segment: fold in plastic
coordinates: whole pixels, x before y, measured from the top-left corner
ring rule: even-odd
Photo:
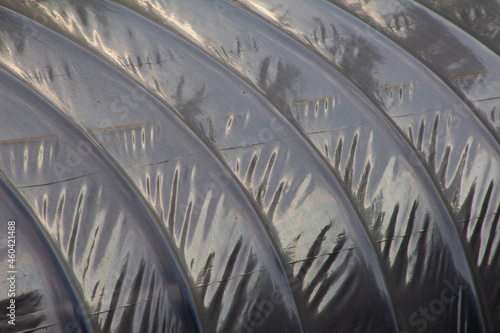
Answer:
[[[475,1],[336,0],[326,1],[276,0],[20,1],[0,0],[0,266],[4,275],[8,270],[7,221],[16,221],[16,326],[2,314],[0,331],[104,332],[500,332],[500,226],[500,36],[500,4],[491,0]],[[9,280],[1,279],[1,290],[9,289]],[[10,299],[0,299],[2,312]]]

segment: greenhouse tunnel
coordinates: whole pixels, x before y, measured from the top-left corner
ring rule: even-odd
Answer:
[[[11,0],[0,0],[0,332],[305,332],[449,332],[472,333],[500,331],[500,1],[494,0]]]

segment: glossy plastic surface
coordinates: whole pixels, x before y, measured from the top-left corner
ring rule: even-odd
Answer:
[[[31,281],[18,280],[19,297],[33,297],[29,316],[18,315],[25,327],[48,331],[311,332],[496,332],[500,330],[500,239],[498,222],[500,213],[500,61],[496,40],[498,3],[472,4],[476,24],[468,24],[464,2],[406,1],[304,1],[300,0],[176,1],[0,1],[0,187],[2,224],[16,220],[19,239],[29,239],[29,246],[18,246],[18,270]],[[7,264],[6,226],[0,232],[2,270]],[[20,332],[2,320],[0,328]]]

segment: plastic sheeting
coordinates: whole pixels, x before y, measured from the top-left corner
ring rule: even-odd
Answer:
[[[2,224],[0,244],[2,275],[8,272],[7,221],[16,221],[16,327],[2,314],[1,331],[122,332],[500,332],[500,236],[498,222],[500,215],[500,39],[499,4],[492,1],[329,1],[275,0],[27,1],[1,0],[0,9],[0,205]],[[8,290],[10,281],[2,279],[1,290]],[[3,310],[10,298],[0,300]]]

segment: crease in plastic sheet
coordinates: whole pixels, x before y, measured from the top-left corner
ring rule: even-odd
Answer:
[[[291,331],[411,331],[424,327],[428,330],[495,331],[498,265],[498,139],[495,107],[496,55],[446,23],[442,32],[457,42],[441,45],[440,52],[460,51],[466,61],[411,46],[432,31],[424,24],[414,26],[413,38],[402,32],[413,15],[439,26],[445,24],[421,6],[399,1],[391,8],[341,4],[342,8],[323,1],[281,3],[277,1],[202,2],[136,1],[68,3],[49,1],[41,3],[5,1],[1,4],[26,16],[2,10],[1,66],[48,101],[51,118],[60,112],[68,119],[57,122],[57,135],[35,134],[40,117],[25,117],[33,132],[28,135],[6,134],[8,144],[47,140],[35,167],[17,175],[22,158],[13,165],[1,164],[2,173],[13,183],[42,224],[51,219],[44,216],[59,194],[49,192],[51,179],[43,153],[46,146],[71,147],[70,133],[83,131],[93,139],[96,158],[75,166],[70,182],[84,180],[96,184],[130,183],[129,192],[137,206],[145,203],[161,230],[175,258],[176,282],[190,291],[183,296],[188,305],[164,321],[195,320],[204,331],[286,330]],[[81,297],[88,303],[88,317],[95,330],[123,325],[153,329],[161,320],[145,316],[139,306],[132,317],[113,313],[119,320],[96,314],[97,305],[83,288]],[[86,285],[74,263],[79,254],[66,254],[70,242],[56,225],[45,226],[78,284]],[[162,288],[139,288],[141,272],[135,280],[136,296],[129,296],[127,286],[115,280],[113,311],[119,301],[149,298]],[[432,309],[449,288],[458,293],[432,321],[418,315],[418,308]],[[394,21],[399,32],[376,25],[397,11],[410,11]],[[94,169],[104,157],[117,171],[102,179],[105,168]],[[117,272],[122,268],[115,259],[110,269]],[[76,219],[70,215],[59,217],[60,223]],[[106,200],[92,203],[106,211]],[[135,274],[120,270],[124,281]],[[102,276],[100,264],[91,275]],[[77,185],[64,188],[78,193]],[[31,21],[35,16],[46,28]],[[353,305],[364,317],[353,314]],[[107,252],[118,251],[109,244]],[[110,193],[118,191],[106,185]]]
[[[269,92],[270,98],[278,104],[287,105],[293,104],[296,110],[299,103],[292,101],[303,101],[307,98],[304,95],[311,97],[315,94],[321,94],[318,96],[328,96],[328,94],[334,94],[334,96],[345,96],[345,91],[341,92],[336,92],[331,90],[332,80],[323,82],[318,79],[323,75],[317,70],[312,69],[310,65],[304,69],[284,63],[284,57],[279,58],[282,63],[277,64],[278,71],[275,75],[277,83],[273,85],[265,80],[269,81],[266,76],[267,72],[271,72],[269,63],[273,60],[272,55],[278,53],[277,48],[271,41],[279,39],[275,36],[272,36],[272,31],[266,31],[262,32],[257,28],[250,29],[244,26],[245,19],[240,16],[236,16],[237,14],[234,9],[230,16],[231,20],[225,20],[224,31],[226,31],[227,27],[230,22],[237,22],[237,26],[232,27],[238,36],[245,36],[241,31],[252,31],[253,36],[245,39],[254,42],[260,45],[266,45],[263,49],[268,50],[274,47],[274,52],[269,52],[269,56],[263,55],[263,50],[255,51],[257,58],[256,65],[251,69],[242,67],[250,62],[252,50],[251,45],[247,45],[243,42],[239,41],[240,48],[246,50],[243,55],[230,51],[231,46],[229,43],[237,38],[228,35],[229,42],[225,49],[221,45],[220,50],[226,50],[226,56],[223,60],[229,58],[228,54],[234,55],[234,58],[229,61],[239,71],[247,73],[256,73],[255,77],[250,77],[256,84],[261,86],[264,91]],[[401,209],[404,214],[402,220],[398,224],[402,230],[396,230],[400,235],[404,233],[415,234],[411,229],[412,225],[414,219],[420,222],[414,229],[425,231],[435,229],[427,225],[430,221],[429,216],[417,211],[424,212],[429,210],[426,203],[421,203],[417,194],[413,194],[414,200],[402,201],[408,206]],[[372,205],[363,211],[372,216],[367,218],[368,222],[376,228],[386,230],[393,233],[395,232],[391,227],[382,229],[380,225],[383,220],[382,216],[392,217],[392,220],[397,220],[400,207],[398,200],[391,200],[387,193],[379,192],[377,196],[373,195],[374,199]],[[400,275],[395,280],[400,283],[408,283],[408,281],[415,280],[412,276],[419,265],[410,265],[407,269],[399,267],[389,267],[394,265],[394,253],[398,253],[399,257],[404,251],[397,248],[408,246],[404,241],[395,245],[395,249],[390,250],[390,246],[386,246],[380,250],[381,255],[385,255],[388,259],[389,269],[387,269],[388,272],[398,270],[394,276]],[[359,163],[360,158],[354,159],[357,143],[357,137],[358,133],[354,127],[354,134],[350,134],[350,139],[345,140],[353,143],[350,150],[346,149],[347,153],[343,157],[342,166],[347,166],[347,172],[341,168],[340,161],[336,163],[339,174],[344,177],[344,181],[349,187],[348,183],[352,183],[353,176],[348,173],[352,167],[348,164]],[[220,44],[222,41],[220,37],[225,35],[219,31],[215,31],[213,36],[205,37],[208,33],[196,26],[196,20],[185,22],[179,22],[173,19],[175,27],[180,28],[184,27],[186,33],[186,37],[192,38],[194,43],[199,42],[204,38],[207,40],[215,40],[215,36],[219,36],[218,43]],[[365,116],[359,115],[353,115],[354,106],[350,106],[344,97],[341,103],[339,100],[339,104],[342,104],[342,108],[337,107],[333,111],[342,114],[344,109],[359,123],[370,122],[370,126],[374,128],[373,124],[374,120],[370,115]],[[373,180],[373,176],[369,178],[370,172],[377,173],[377,164],[372,161],[367,162],[365,157],[363,176],[359,176],[355,178],[359,183],[378,184]],[[209,17],[207,13],[211,7],[205,3],[205,8],[202,3],[190,3],[184,8],[180,4],[178,11],[180,13],[191,12],[193,17],[197,17],[195,9],[199,11],[199,13],[203,12],[205,17]],[[287,85],[286,80],[291,80],[295,76],[300,78],[299,82],[307,89],[301,89],[300,92],[305,91],[303,96],[297,96],[298,91],[291,89],[286,90]],[[391,242],[393,238],[398,238],[398,234],[380,235],[376,234],[381,232],[375,229],[372,241],[383,244],[388,240]],[[311,109],[311,113],[318,113],[318,105],[321,100],[321,106],[328,110],[328,97],[324,100],[319,98],[315,101],[307,101],[302,104],[310,104]],[[359,187],[357,183],[353,188],[358,190],[353,191],[354,200],[359,200],[356,203],[362,204],[363,197],[365,190],[362,185]],[[385,208],[383,211],[374,207],[381,202],[380,198],[385,195],[385,200],[389,202],[397,202],[394,206]],[[386,186],[387,190],[396,187],[407,187],[397,183],[419,183],[422,181],[414,181],[405,179],[401,180],[396,179],[393,184]],[[175,9],[170,6],[167,10],[162,10],[156,7],[155,13],[169,13],[169,17],[175,17],[179,16]],[[317,124],[310,125],[306,123],[300,125],[308,125],[312,128],[306,130],[321,136],[322,128],[318,128]],[[378,141],[368,134],[365,141],[372,142],[375,147],[378,142],[388,142],[387,138],[382,138]],[[449,233],[451,223],[450,218],[442,217],[443,213],[439,211],[437,220],[448,220],[448,224],[445,233]],[[337,147],[337,152],[341,151],[342,147],[342,140],[336,137],[332,146]],[[293,57],[289,51],[285,49],[283,54],[287,54],[288,61],[294,65],[298,61],[288,60]],[[414,289],[415,296],[411,298],[414,305],[417,294],[422,294],[420,287]],[[435,289],[444,288],[445,278],[441,277],[436,279],[444,281],[437,285]],[[194,37],[189,34],[190,30],[185,28],[185,26],[200,32]],[[460,247],[456,239],[448,242],[452,243],[451,248]],[[381,161],[391,161],[391,157],[379,156]],[[295,96],[286,100],[286,93],[295,93]],[[374,129],[373,133],[383,133],[388,130],[380,129],[378,130]],[[209,44],[207,47],[208,52],[215,49],[214,45]],[[429,281],[433,281],[437,278],[428,272],[429,277]],[[322,150],[324,138],[321,138],[321,143],[317,143],[318,147]],[[423,299],[422,304],[428,303],[434,296],[430,296],[427,300]],[[322,87],[329,87],[329,92],[322,92]],[[426,284],[418,273],[419,283]],[[405,154],[400,153],[395,156],[402,155],[411,156],[407,150]],[[352,124],[348,123],[343,126],[345,127],[352,128]],[[215,58],[218,55],[222,57],[221,53],[214,53]],[[467,268],[462,262],[462,267],[466,272]],[[408,317],[413,311],[402,315]],[[263,36],[268,36],[268,40],[262,40]],[[404,230],[404,226],[409,226],[410,230]],[[360,142],[361,147],[368,142]],[[330,122],[328,127],[335,129]],[[429,290],[430,294],[435,295],[434,291]],[[406,291],[405,295],[407,298],[410,292]],[[440,323],[436,323],[437,327],[442,326]],[[326,145],[325,152],[328,151],[328,145]],[[439,208],[433,208],[432,211],[439,210]],[[440,248],[438,246],[434,246],[435,250]],[[400,148],[393,150],[397,153]],[[373,163],[375,167],[372,170],[371,166]],[[244,164],[251,164],[253,160]],[[404,262],[398,258],[397,262]],[[380,177],[384,178],[383,171]],[[435,254],[430,253],[429,258]],[[415,219],[415,214],[420,215]],[[336,102],[332,99],[332,105]],[[421,192],[417,188],[416,193]],[[411,310],[413,307],[405,307]],[[187,15],[184,15],[184,19],[186,20]],[[307,78],[307,74],[309,74],[310,79]],[[359,95],[354,97],[359,99]],[[462,256],[459,251],[458,256]],[[410,263],[410,258],[406,260]],[[422,261],[425,261],[426,255]],[[243,59],[238,62],[239,58]],[[216,15],[215,11],[212,15]],[[320,67],[324,71],[328,71],[324,69]],[[262,57],[265,60],[261,61]],[[342,85],[337,83],[337,86]],[[447,277],[447,274],[442,275]],[[161,21],[161,18],[157,21]],[[395,164],[399,164],[397,161]],[[392,169],[390,172],[394,172]],[[393,258],[390,258],[392,254]],[[403,308],[402,306],[397,308]],[[254,37],[256,35],[259,37]]]
[[[351,300],[356,294],[361,303],[364,299],[369,311],[390,304],[384,297],[383,278],[370,246],[351,207],[344,197],[342,191],[335,188],[330,176],[315,157],[301,161],[303,157],[295,151],[302,146],[302,154],[312,155],[307,147],[293,131],[280,123],[281,119],[273,113],[266,114],[271,107],[248,92],[240,90],[238,102],[247,115],[243,122],[234,122],[230,134],[222,144],[221,151],[239,175],[246,188],[255,199],[254,205],[260,206],[261,214],[265,217],[275,241],[281,249],[286,248],[281,254],[286,265],[285,269],[293,286],[295,297],[310,298],[309,302],[330,308],[349,301],[345,295],[335,296],[335,289],[350,289],[356,286],[354,291],[348,294]],[[47,96],[58,96],[53,99],[60,109],[71,110],[71,106],[88,99],[86,90],[96,88],[96,82],[106,82],[107,78],[94,79],[90,85],[86,77],[80,77],[82,81],[71,76],[71,89],[63,75],[49,84],[32,81]],[[183,57],[173,57],[182,61],[191,61],[177,70],[196,67],[197,72],[204,71],[207,78],[210,74],[217,77],[221,85],[225,82],[224,90],[234,90],[236,79],[229,76],[225,77],[218,71],[206,66],[206,62],[192,60],[191,49],[183,45],[181,40],[172,35],[169,52],[178,53],[187,48]],[[276,123],[286,140],[279,140],[273,145],[267,144],[264,148],[254,144],[251,140],[259,140],[259,133],[255,130],[263,127],[267,117],[267,124]],[[305,290],[307,282],[315,277],[306,276],[311,266],[308,262],[317,258],[323,267],[326,277],[311,282],[318,288]],[[193,103],[184,116],[200,135],[207,137],[209,133],[202,132],[201,121],[196,122],[195,114],[200,119],[204,114],[196,110],[197,104]],[[392,311],[387,310],[377,319],[379,327],[386,327]],[[305,301],[298,302],[302,316],[309,310]],[[233,135],[239,126],[249,136],[244,138]],[[96,57],[91,57],[88,67],[94,69],[100,63]],[[319,225],[315,227],[302,223],[305,219]],[[205,112],[211,111],[209,103],[202,103]],[[80,59],[77,66],[84,70],[85,62]],[[108,68],[107,76],[116,72],[109,66],[102,65]],[[336,312],[348,311],[347,306],[337,308]],[[87,127],[97,117],[88,117]],[[261,154],[266,158],[256,167]],[[28,74],[28,67],[16,68]],[[303,208],[292,213],[291,206]],[[178,80],[182,82],[186,73],[182,73]],[[274,325],[273,317],[269,317],[269,325]],[[223,105],[212,110],[225,110]],[[279,174],[270,178],[271,171]],[[179,96],[179,88],[172,92]],[[238,162],[243,166],[240,170],[237,166]],[[93,99],[98,95],[93,90]],[[219,103],[218,99],[210,102]],[[300,329],[295,324],[293,329]],[[242,169],[248,165],[248,170]],[[290,203],[285,205],[285,199]]]

